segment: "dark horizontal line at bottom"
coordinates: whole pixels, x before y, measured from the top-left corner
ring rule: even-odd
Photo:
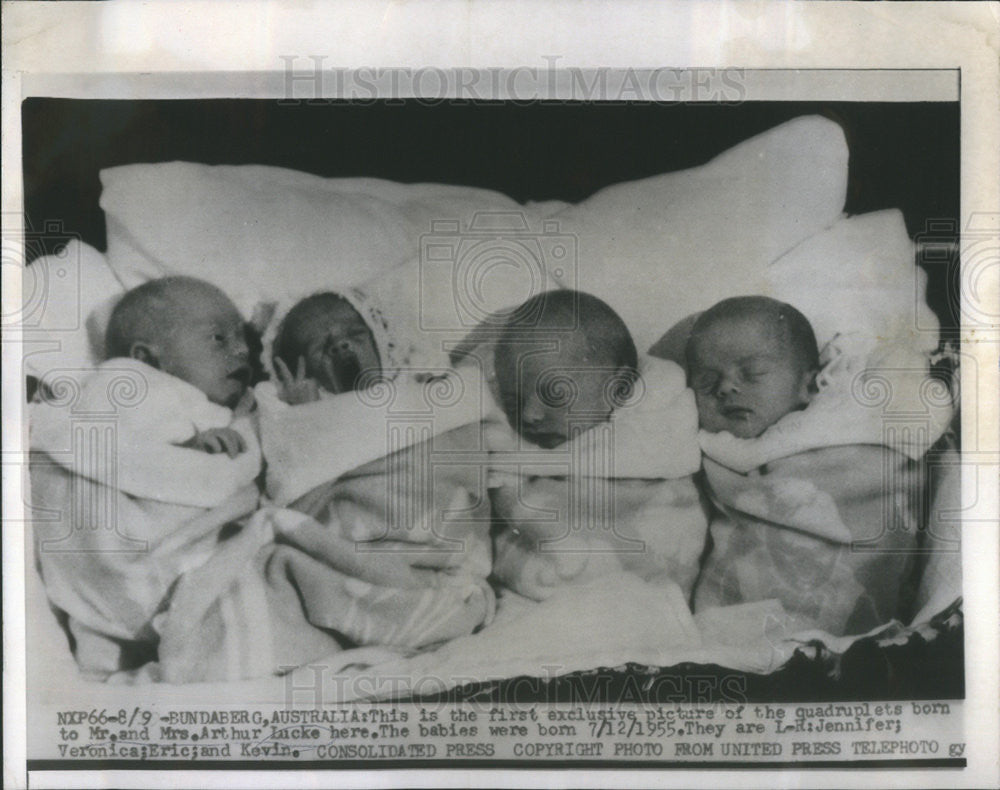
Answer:
[[[966,758],[901,759],[826,761],[772,761],[768,762],[682,761],[565,760],[490,759],[477,760],[410,759],[392,760],[213,760],[85,760],[39,759],[27,761],[27,771],[186,770],[384,770],[445,769],[468,770],[473,769],[549,770],[596,769],[634,770],[775,769],[859,769],[966,768]]]

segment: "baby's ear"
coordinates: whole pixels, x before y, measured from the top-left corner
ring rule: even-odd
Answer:
[[[803,373],[801,378],[799,395],[800,399],[803,404],[808,404],[818,392],[818,387],[816,381],[819,370],[808,370]]]
[[[129,356],[153,367],[158,369],[160,367],[159,362],[158,353],[153,345],[140,341],[132,344]]]

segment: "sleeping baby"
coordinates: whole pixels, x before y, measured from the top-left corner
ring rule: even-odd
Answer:
[[[692,477],[700,462],[694,404],[678,365],[649,358],[641,370],[636,349],[626,325],[606,303],[586,293],[563,289],[539,294],[511,313],[491,355],[484,351],[487,374],[505,419],[487,429],[491,455],[491,494],[496,520],[494,576],[503,585],[521,595],[540,601],[568,585],[589,584],[609,575],[632,573],[649,582],[676,582],[689,597],[704,546],[706,521]]]
[[[187,277],[168,277],[148,282],[126,293],[114,308],[107,330],[106,347],[110,358],[80,382],[71,404],[56,398],[58,385],[30,407],[33,501],[59,516],[34,522],[36,554],[51,602],[67,616],[78,662],[85,671],[102,674],[130,668],[155,656],[157,633],[154,618],[167,607],[173,584],[182,573],[201,564],[214,551],[224,527],[255,509],[258,497],[255,481],[262,465],[258,442],[247,415],[253,400],[248,390],[251,373],[242,317],[227,296],[210,283]]]
[[[686,350],[690,384],[695,394],[701,428],[710,432],[728,431],[739,438],[755,438],[786,414],[804,408],[812,397],[813,383],[819,366],[817,344],[809,321],[795,308],[768,298],[750,296],[724,300],[702,314],[693,326]]]
[[[725,299],[702,314],[695,322],[686,349],[689,381],[697,400],[707,486],[716,510],[710,528],[713,544],[695,591],[695,609],[777,598],[790,616],[793,629],[821,629],[836,635],[863,633],[897,615],[902,585],[910,567],[909,551],[915,546],[916,516],[908,506],[920,477],[915,464],[890,448],[826,435],[837,423],[836,412],[858,407],[848,396],[839,402],[824,388],[815,336],[808,320],[792,306],[760,295]],[[759,449],[758,462],[745,462]]]

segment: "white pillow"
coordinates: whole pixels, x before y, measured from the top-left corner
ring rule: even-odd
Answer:
[[[914,245],[908,235],[901,211],[893,209],[843,219],[830,228],[806,240],[783,256],[767,269],[767,284],[762,293],[793,305],[809,319],[821,349],[837,335],[853,335],[855,341],[867,346],[891,341],[918,351],[933,351],[938,345],[938,320],[925,301],[927,274],[916,265]]]
[[[853,353],[865,353],[878,345],[893,344],[919,353],[936,350],[939,340],[939,321],[925,301],[927,275],[915,262],[915,251],[900,211],[892,209],[842,219],[793,248],[763,271],[761,281],[746,293],[763,294],[795,306],[809,319],[821,351],[837,337],[839,345],[849,345]],[[684,364],[684,348],[697,312],[679,321],[649,350],[652,355]],[[697,309],[698,313],[714,304],[707,296]]]
[[[469,220],[474,211],[520,211],[519,203],[492,190],[434,184],[402,184],[371,178],[328,179],[296,171],[266,166],[212,166],[182,162],[120,166],[100,172],[104,189],[99,203],[107,215],[108,263],[127,287],[168,274],[186,274],[215,282],[249,317],[256,302],[360,284],[419,253],[422,235],[432,233],[434,220]],[[559,206],[544,204],[540,208],[547,211]]]
[[[22,272],[24,358],[25,374],[42,378],[51,371],[76,372],[87,371],[103,359],[104,333],[111,310],[124,290],[107,263],[104,255],[88,245],[72,239],[60,253],[36,259]]]
[[[646,349],[677,321],[726,297],[761,292],[764,268],[794,246],[833,223],[841,214],[846,194],[848,150],[839,125],[814,115],[791,121],[737,145],[700,167],[608,187],[576,206],[553,216],[561,232],[576,237],[577,263],[554,278],[567,287],[577,287],[607,301],[623,316],[640,348]]]

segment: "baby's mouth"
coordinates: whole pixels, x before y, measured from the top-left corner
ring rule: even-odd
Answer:
[[[243,365],[230,372],[227,376],[227,378],[235,381],[243,387],[249,386],[252,374],[251,369],[249,365]]]
[[[334,356],[332,362],[332,375],[338,392],[345,392],[354,390],[362,371],[360,363],[356,355],[353,352]]]
[[[544,449],[553,449],[566,442],[566,437],[558,433],[552,432],[534,432],[526,431],[521,435],[530,442]]]
[[[744,421],[748,420],[753,414],[753,410],[749,408],[740,406],[728,406],[722,408],[722,414],[728,419]]]

